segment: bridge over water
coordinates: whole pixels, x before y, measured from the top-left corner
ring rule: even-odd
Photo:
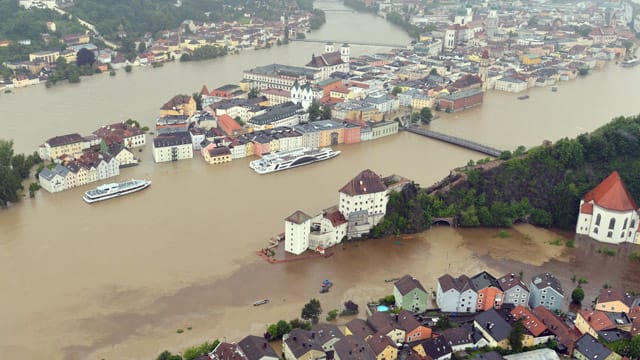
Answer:
[[[318,39],[290,39],[289,41],[305,42],[314,43],[328,43],[341,44],[346,43],[351,45],[370,46],[382,47],[399,48],[406,48],[408,44],[395,44],[380,42],[370,41],[372,42],[362,41],[354,41],[340,40]]]
[[[494,157],[499,157],[503,150],[501,150],[477,143],[473,141],[449,135],[416,127],[407,127],[403,129],[409,132],[445,142],[454,145],[488,155]]]

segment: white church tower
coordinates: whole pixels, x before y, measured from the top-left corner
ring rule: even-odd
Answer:
[[[331,53],[335,51],[335,49],[333,43],[329,42],[325,44],[325,48],[324,53]]]
[[[350,54],[350,46],[346,43],[345,43],[341,46],[340,51],[341,59],[346,65],[346,72],[348,73],[350,70],[349,66]]]
[[[296,104],[300,104],[304,110],[307,110],[313,102],[314,96],[312,89],[309,83],[305,84],[301,86],[296,80],[293,85],[290,92],[291,96],[290,98],[292,103]]]

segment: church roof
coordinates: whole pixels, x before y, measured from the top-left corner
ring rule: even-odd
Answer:
[[[345,62],[342,60],[340,52],[329,52],[331,53],[326,53],[319,56],[313,56],[310,62],[305,66],[310,67],[319,68],[329,66],[339,65]]]
[[[614,171],[596,187],[586,194],[583,200],[586,202],[592,201],[599,206],[609,210],[622,211],[636,210],[638,207],[625,186],[617,171]]]

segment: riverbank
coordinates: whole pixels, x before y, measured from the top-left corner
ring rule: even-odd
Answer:
[[[228,341],[236,341],[247,334],[262,335],[268,324],[282,318],[295,318],[304,304],[312,297],[318,297],[324,309],[338,308],[344,301],[352,300],[364,307],[365,302],[390,294],[393,285],[383,280],[408,273],[418,278],[429,292],[435,290],[436,279],[444,273],[473,275],[485,269],[498,276],[508,272],[523,272],[525,279],[545,271],[553,272],[561,281],[566,292],[570,292],[574,286],[570,279],[573,274],[588,279],[589,283],[583,286],[588,296],[594,296],[605,282],[614,286],[625,286],[630,289],[637,285],[633,277],[640,275],[640,262],[632,263],[622,256],[612,258],[598,253],[590,241],[580,242],[575,249],[552,245],[551,241],[562,234],[525,225],[519,225],[510,230],[511,238],[497,237],[498,229],[457,229],[438,227],[407,238],[390,237],[385,239],[348,243],[337,249],[333,257],[310,262],[299,262],[275,266],[256,261],[246,265],[226,278],[184,288],[178,292],[160,299],[150,308],[137,315],[122,314],[106,322],[119,321],[124,326],[133,326],[130,336],[115,336],[99,346],[65,349],[69,359],[88,354],[90,358],[151,358],[166,348],[176,353],[189,346],[214,338],[226,337]],[[325,278],[334,279],[335,284],[329,293],[317,296],[318,284]],[[260,298],[271,298],[271,302],[265,306],[253,307],[252,302]],[[176,334],[175,329],[189,327],[193,329],[183,334]],[[611,268],[611,272],[593,272],[594,268]],[[623,274],[618,280],[612,275],[617,271]],[[363,262],[377,265],[363,267]],[[588,305],[593,298],[588,298],[583,303]],[[229,294],[221,289],[234,289]],[[237,283],[242,283],[244,288],[237,288]]]

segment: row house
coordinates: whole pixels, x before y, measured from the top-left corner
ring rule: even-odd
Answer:
[[[410,275],[405,275],[394,283],[393,293],[396,307],[406,309],[416,313],[426,311],[427,307],[428,294],[422,284],[417,279]]]
[[[166,115],[168,116],[161,117],[156,120],[156,133],[159,135],[166,135],[179,133],[188,134],[188,130],[192,125],[192,118],[188,116],[184,115]]]
[[[551,310],[561,310],[563,305],[564,297],[563,290],[560,282],[556,277],[549,273],[543,273],[532,277],[529,287],[530,291],[529,305],[532,309],[538,306],[543,306]]]
[[[177,95],[172,98],[160,108],[160,117],[171,116],[169,115],[180,116],[191,116],[195,114],[196,110],[196,103],[192,96],[186,95]]]
[[[390,94],[384,93],[378,93],[367,96],[364,100],[364,102],[369,103],[382,113],[388,113],[399,110],[399,100],[394,96]]]
[[[395,315],[392,316],[389,312],[376,312],[367,318],[367,322],[369,325],[376,333],[375,337],[379,334],[381,334],[388,338],[395,344],[404,342],[406,338],[406,333],[394,319]]]
[[[472,313],[476,312],[477,307],[478,295],[472,282],[466,275],[462,275],[457,278],[453,278],[450,274],[446,274],[438,278],[436,296],[436,303],[443,312],[452,312],[457,313],[459,312]]]
[[[622,312],[617,313],[613,312],[604,312],[597,310],[579,310],[576,317],[575,324],[576,328],[583,334],[588,333],[597,338],[600,331],[618,329],[626,332],[630,332],[632,328],[632,324],[631,320],[627,314]]]
[[[398,357],[398,349],[396,344],[388,337],[380,333],[378,333],[373,336],[369,338],[366,342],[372,351],[376,358],[376,360],[396,360]]]
[[[478,298],[476,307],[477,311],[485,311],[493,308],[496,309],[500,309],[503,302],[503,292],[500,288],[497,280],[494,276],[484,270],[470,279],[478,294]]]
[[[266,88],[274,88],[286,90],[290,90],[293,86],[295,82],[301,83],[305,83],[309,82],[314,84],[322,80],[320,70],[315,69],[278,64],[271,64],[254,68],[243,72],[243,80],[250,84],[251,88],[265,89]]]
[[[507,92],[516,93],[524,91],[527,89],[528,85],[527,81],[517,78],[509,76],[505,76],[495,81],[495,90],[503,91]]]
[[[529,304],[529,289],[519,276],[513,273],[509,273],[498,279],[498,284],[503,292],[503,304],[524,305]]]
[[[439,336],[423,340],[418,344],[412,347],[412,349],[423,358],[437,360],[447,360],[451,359],[453,352],[452,348],[447,341],[443,336]]]
[[[634,296],[619,287],[613,288],[604,288],[600,289],[595,308],[598,310],[606,312],[615,312],[617,313],[622,312],[628,314],[630,313],[631,309],[640,305],[640,296]]]
[[[376,356],[367,344],[364,339],[353,335],[348,335],[334,344],[334,360],[377,360]]]
[[[108,146],[108,153],[118,161],[121,168],[130,166],[138,164],[138,160],[129,149],[118,143],[115,143]]]
[[[558,344],[558,351],[571,356],[577,340],[580,336],[579,332],[569,325],[550,310],[542,306],[538,306],[532,309],[532,313],[540,320],[555,337]]]
[[[285,360],[323,360],[327,358],[326,353],[320,344],[315,341],[315,333],[303,329],[297,328],[294,329],[283,337],[283,352]]]
[[[89,152],[82,154],[78,159],[72,160],[63,165],[57,164],[53,169],[44,168],[38,175],[40,185],[46,190],[53,193],[62,191],[96,181],[105,179],[119,175],[119,169],[120,165],[118,160],[106,153],[100,153]]]
[[[211,143],[200,150],[202,156],[205,161],[210,164],[220,164],[233,161],[232,154],[230,148],[225,146],[217,146],[213,143]]]

